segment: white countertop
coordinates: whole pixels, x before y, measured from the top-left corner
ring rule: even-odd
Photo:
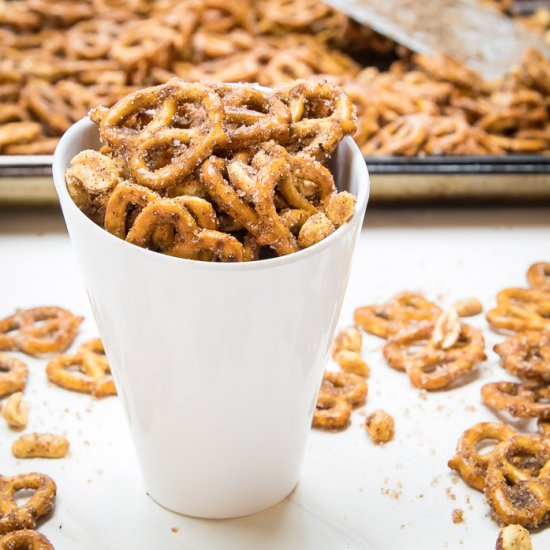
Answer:
[[[55,513],[38,527],[59,550],[172,549],[276,550],[341,549],[398,550],[406,548],[427,550],[452,549],[493,549],[499,529],[489,517],[483,496],[456,479],[446,465],[462,431],[479,421],[497,418],[480,402],[479,387],[487,381],[507,378],[490,348],[503,338],[490,332],[482,315],[470,322],[486,329],[488,356],[476,380],[451,391],[423,395],[411,386],[406,376],[385,365],[380,353],[383,341],[366,335],[364,355],[371,367],[366,411],[382,407],[396,417],[396,439],[384,447],[373,446],[362,428],[363,415],[354,412],[351,426],[342,434],[312,431],[299,485],[286,501],[266,512],[240,520],[210,521],[182,517],[162,509],[145,494],[122,409],[116,397],[98,400],[49,385],[44,370],[46,361],[19,356],[29,364],[31,373],[25,394],[30,406],[29,431],[47,431],[66,434],[72,444],[69,457],[62,460],[16,460],[10,453],[11,442],[17,437],[0,419],[0,463],[2,475],[36,471],[51,475],[59,486]],[[550,209],[512,210],[367,210],[367,221],[356,254],[341,321],[342,326],[351,323],[354,307],[382,301],[401,290],[419,290],[447,305],[460,298],[477,297],[489,308],[498,289],[525,284],[525,271],[532,262],[550,259]],[[97,334],[61,215],[56,211],[0,211],[0,318],[20,307],[59,304],[87,317],[76,343]],[[550,548],[550,529],[533,534],[534,550]],[[455,507],[464,510],[465,522],[455,526],[450,516]]]

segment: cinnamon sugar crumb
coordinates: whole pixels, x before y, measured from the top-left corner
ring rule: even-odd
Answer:
[[[464,521],[464,514],[463,510],[459,509],[454,509],[452,512],[452,517],[453,523],[458,524],[463,523]]]

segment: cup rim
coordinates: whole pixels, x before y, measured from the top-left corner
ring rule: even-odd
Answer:
[[[82,134],[92,126],[98,127],[87,116],[73,124],[62,136],[54,152],[52,168],[54,182],[57,194],[63,209],[67,208],[101,238],[107,238],[126,248],[130,246],[134,253],[157,259],[156,261],[176,265],[186,265],[194,268],[241,271],[249,271],[286,265],[306,259],[319,253],[331,246],[333,242],[343,237],[353,229],[354,223],[354,217],[358,215],[362,218],[367,205],[370,192],[370,181],[366,162],[364,166],[366,177],[359,182],[354,215],[351,219],[326,238],[312,246],[287,255],[250,262],[208,262],[171,256],[143,248],[116,237],[95,223],[83,213],[69,195],[64,175],[67,166],[61,161],[65,151],[69,145],[78,135]],[[363,156],[358,146],[350,136],[346,136],[342,142],[350,146],[353,157],[360,155],[363,162]]]

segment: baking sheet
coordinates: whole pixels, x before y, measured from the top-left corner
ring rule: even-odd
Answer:
[[[397,157],[367,157],[366,160],[372,180],[371,200],[376,203],[399,203],[403,202],[472,200],[483,201],[527,201],[550,200],[550,157],[528,155],[503,157],[433,157],[419,158]],[[0,205],[45,206],[58,204],[51,174],[52,156],[0,156]]]

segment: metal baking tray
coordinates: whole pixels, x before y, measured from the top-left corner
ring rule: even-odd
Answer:
[[[433,201],[458,201],[463,200],[517,202],[541,201],[550,202],[550,157],[530,155],[526,156],[510,156],[503,157],[430,157],[418,158],[396,157],[367,157],[366,160],[372,180],[371,200],[377,203],[399,203]],[[16,205],[35,206],[58,204],[51,174],[52,155],[40,156],[0,156],[0,205]]]

